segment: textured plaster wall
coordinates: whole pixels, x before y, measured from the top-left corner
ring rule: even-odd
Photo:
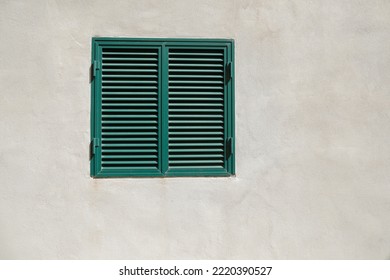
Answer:
[[[386,0],[355,1],[347,0],[309,1],[305,0],[223,1],[64,1],[0,0],[0,258],[63,259],[95,258],[116,259],[202,258],[343,259],[386,259],[390,257],[390,3]],[[94,180],[89,177],[88,145],[89,141],[90,86],[88,80],[92,36],[234,38],[236,42],[236,153],[237,176],[233,178],[104,179]]]

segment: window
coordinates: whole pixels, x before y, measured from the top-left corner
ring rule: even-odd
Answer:
[[[92,38],[91,90],[92,94],[91,123],[91,177],[127,177],[138,176],[142,177],[161,176],[229,176],[234,174],[234,45],[233,40],[219,39],[141,39],[119,38]]]

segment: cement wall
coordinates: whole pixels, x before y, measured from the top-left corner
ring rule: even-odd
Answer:
[[[106,259],[213,258],[330,259],[388,259],[390,254],[390,2],[385,0],[355,1],[346,0],[308,1],[304,0],[222,1],[108,1],[0,0],[0,258],[55,259],[102,258]],[[231,178],[90,179],[88,153],[90,117],[90,88],[88,77],[92,36],[234,38],[236,43],[236,159],[237,177]]]

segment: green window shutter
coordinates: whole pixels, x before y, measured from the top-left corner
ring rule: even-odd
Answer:
[[[220,174],[226,173],[225,166],[225,94],[225,62],[224,48],[209,48],[205,47],[191,48],[185,47],[179,48],[171,47],[169,51],[169,91],[168,95],[169,105],[169,174],[205,175]]]
[[[98,97],[100,101],[96,107],[99,117],[97,121],[100,146],[99,163],[97,167],[101,176],[141,176],[160,175],[158,149],[159,143],[158,134],[159,112],[158,108],[159,76],[159,48],[140,46],[136,47],[128,46],[123,47],[107,46],[98,47],[97,60],[100,68],[97,74]]]
[[[167,176],[228,176],[234,173],[234,133],[233,58],[233,44],[232,40],[149,39],[94,38],[92,52],[93,67],[91,129],[91,177]]]

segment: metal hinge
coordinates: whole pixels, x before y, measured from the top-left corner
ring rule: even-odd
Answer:
[[[227,83],[232,77],[232,63],[230,62],[228,62],[226,66],[225,75],[225,82]]]
[[[99,71],[100,69],[100,65],[99,61],[94,60],[92,64],[90,70],[90,80],[92,83],[92,80],[96,77],[98,69]]]
[[[97,148],[100,146],[100,140],[97,138],[93,138],[91,142],[90,143],[90,160],[96,153]]]
[[[233,151],[233,137],[230,137],[226,139],[226,160],[232,155]]]

